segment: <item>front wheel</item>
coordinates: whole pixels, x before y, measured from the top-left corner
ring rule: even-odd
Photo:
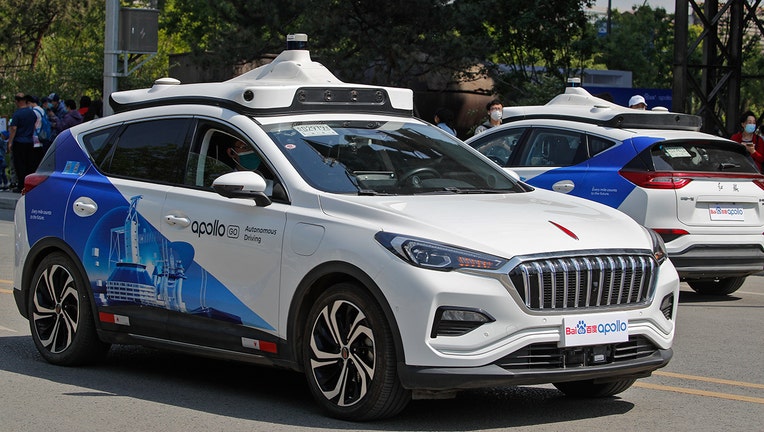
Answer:
[[[358,421],[373,420],[392,416],[403,410],[411,398],[410,392],[402,387],[396,372],[396,356],[392,334],[382,311],[370,294],[360,286],[350,283],[340,283],[330,288],[317,299],[309,313],[302,350],[303,364],[311,391],[315,399],[330,416],[347,420]]]
[[[636,379],[623,379],[615,381],[602,383],[596,383],[591,380],[554,383],[553,385],[568,396],[582,398],[602,398],[611,396],[623,392],[633,385]]]
[[[32,337],[37,349],[45,360],[53,364],[71,366],[89,363],[100,359],[108,352],[109,345],[100,341],[97,335],[88,291],[85,280],[81,275],[71,258],[59,251],[47,256],[42,260],[34,273],[28,305],[28,314]]]
[[[695,291],[700,294],[713,295],[728,295],[739,289],[745,281],[746,277],[732,277],[716,279],[700,280],[693,280],[687,281],[689,286]]]

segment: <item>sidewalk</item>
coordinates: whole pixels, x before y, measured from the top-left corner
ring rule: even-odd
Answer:
[[[15,206],[17,201],[21,195],[17,193],[14,193],[10,191],[0,191],[0,209],[7,209],[11,210],[15,209]]]

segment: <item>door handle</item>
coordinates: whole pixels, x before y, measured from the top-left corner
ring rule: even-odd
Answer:
[[[552,189],[555,191],[563,193],[568,193],[572,191],[574,189],[575,185],[573,181],[569,180],[562,180],[557,182],[552,185]]]
[[[172,215],[166,215],[165,218],[165,222],[168,224],[173,226],[188,227],[191,223],[190,219],[183,217],[179,217]]]
[[[97,203],[91,199],[86,197],[82,197],[74,201],[73,207],[74,213],[81,217],[85,217],[90,216],[96,213],[98,209]]]

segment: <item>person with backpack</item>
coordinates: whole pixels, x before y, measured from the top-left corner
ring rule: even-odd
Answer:
[[[41,105],[43,109],[46,114],[48,121],[50,125],[50,134],[48,140],[52,143],[57,135],[58,129],[58,122],[59,120],[56,114],[51,100],[47,97],[43,97],[41,100]]]
[[[37,119],[35,126],[35,148],[46,148],[49,146],[51,137],[51,124],[45,111],[38,103],[38,99],[32,95],[26,95],[25,98],[27,102],[27,106],[33,110]]]

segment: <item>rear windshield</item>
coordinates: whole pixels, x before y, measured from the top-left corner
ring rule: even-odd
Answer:
[[[721,172],[758,173],[753,161],[747,151],[742,145],[732,142],[694,142],[664,142],[656,144],[647,150],[652,168],[657,171]]]

